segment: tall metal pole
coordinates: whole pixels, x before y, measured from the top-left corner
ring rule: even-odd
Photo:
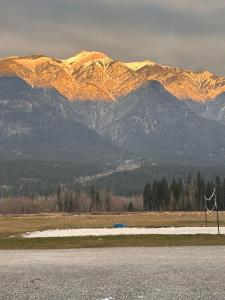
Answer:
[[[205,226],[208,227],[207,216],[207,209],[205,207]]]
[[[218,208],[217,210],[217,222],[218,232],[218,236],[220,233],[220,228],[219,221]]]
[[[217,217],[217,221],[218,235],[220,234],[220,230],[219,219],[218,208],[216,195],[215,193],[215,197],[216,209]]]

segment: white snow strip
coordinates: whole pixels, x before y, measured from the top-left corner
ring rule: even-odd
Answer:
[[[21,236],[27,238],[53,237],[73,237],[94,236],[104,236],[127,235],[146,235],[150,234],[171,235],[184,235],[207,234],[217,234],[217,227],[173,227],[151,228],[142,228],[127,227],[123,228],[93,228],[71,229],[58,229],[41,231],[29,232]],[[220,227],[220,233],[225,235],[225,227]]]

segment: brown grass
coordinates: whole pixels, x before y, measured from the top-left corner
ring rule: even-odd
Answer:
[[[29,215],[0,216],[0,238],[3,238],[27,232],[39,230],[54,229],[80,228],[111,227],[116,223],[123,223],[128,226],[139,227],[149,227],[172,226],[178,227],[179,226],[205,226],[204,212],[165,212],[161,213],[157,212],[146,212],[142,213],[104,214],[89,215],[91,214],[82,215],[64,214]],[[215,213],[208,216],[208,225],[211,226],[216,225],[216,217]],[[225,226],[225,212],[219,212],[221,226]]]

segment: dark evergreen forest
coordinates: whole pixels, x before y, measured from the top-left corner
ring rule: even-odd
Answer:
[[[225,179],[222,180],[217,176],[215,180],[204,180],[200,172],[195,176],[189,176],[185,183],[181,178],[177,179],[173,179],[169,182],[164,178],[161,180],[154,180],[150,182],[146,183],[143,193],[143,204],[144,210],[149,211],[200,211],[205,210],[205,203],[204,196],[209,197],[212,193],[215,186],[218,209],[221,210],[225,210]],[[214,203],[214,199],[212,199],[211,203],[208,204],[208,208],[212,210]]]

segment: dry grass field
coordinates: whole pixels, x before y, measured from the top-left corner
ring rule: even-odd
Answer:
[[[141,213],[105,214],[90,214],[82,215],[62,214],[30,215],[0,216],[0,249],[25,248],[65,248],[103,246],[139,246],[186,245],[225,244],[225,237],[221,235],[220,237],[214,236],[201,236],[203,237],[191,236],[182,237],[174,236],[154,236],[141,236],[113,237],[99,238],[95,237],[73,238],[45,238],[25,240],[19,237],[20,234],[33,231],[51,229],[61,229],[80,228],[111,227],[116,223],[122,223],[132,227],[152,227],[173,226],[177,227],[182,226],[205,226],[205,220],[204,212],[145,212]],[[216,226],[216,213],[208,215],[208,226]],[[220,222],[221,226],[225,226],[225,212],[219,212]]]
[[[96,228],[111,227],[116,223],[123,223],[131,227],[154,227],[173,226],[177,227],[182,226],[205,226],[205,217],[204,212],[144,212],[142,213],[105,214],[87,214],[83,215],[65,214],[51,214],[29,215],[0,216],[0,237],[6,237],[32,231],[51,229],[89,228]],[[212,213],[208,215],[208,226],[216,226],[216,213]],[[225,212],[219,212],[221,226],[225,226]]]

